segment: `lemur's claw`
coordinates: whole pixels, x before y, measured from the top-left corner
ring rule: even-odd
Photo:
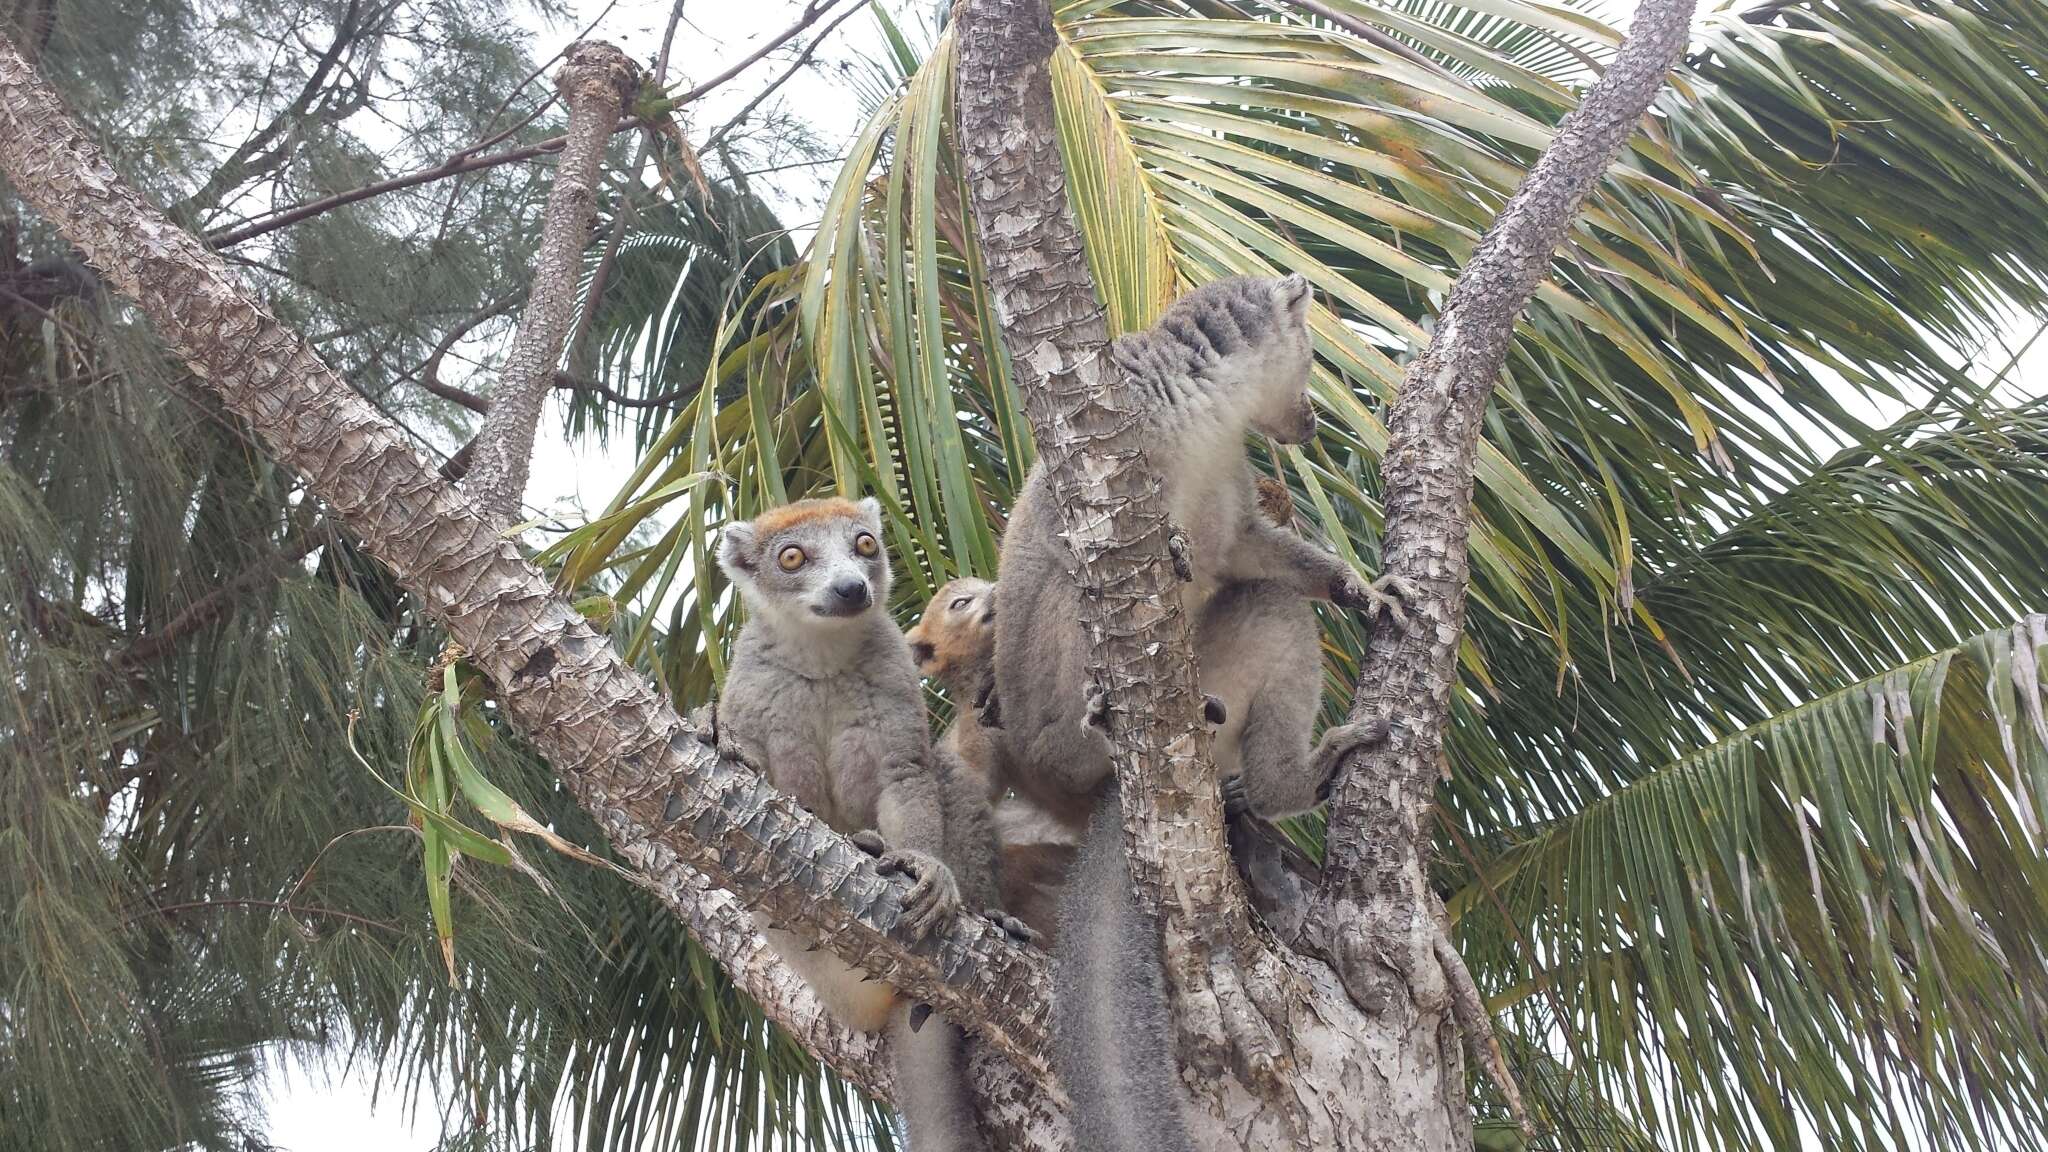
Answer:
[[[1110,701],[1108,693],[1098,685],[1092,683],[1087,686],[1084,695],[1084,722],[1086,726],[1106,732],[1108,728],[1110,712]]]
[[[1169,525],[1167,540],[1167,547],[1172,567],[1177,579],[1182,582],[1191,582],[1194,578],[1191,556],[1191,547],[1187,537],[1180,529]]]
[[[1225,820],[1234,821],[1249,813],[1250,805],[1242,773],[1221,778],[1220,784]]]
[[[984,916],[992,921],[1007,934],[1020,943],[1030,945],[1037,944],[1040,940],[1040,934],[1024,922],[1008,914],[999,908],[991,908],[984,911]]]
[[[904,849],[886,852],[877,860],[877,870],[883,874],[900,873],[914,881],[904,899],[905,920],[915,936],[924,937],[958,912],[960,900],[957,884],[949,868],[935,857],[920,851]]]
[[[1227,710],[1223,701],[1218,697],[1206,693],[1203,698],[1203,717],[1205,722],[1214,727],[1220,727],[1227,722]]]

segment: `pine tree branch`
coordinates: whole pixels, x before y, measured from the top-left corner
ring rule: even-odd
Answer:
[[[981,916],[964,915],[929,938],[916,939],[903,922],[904,878],[881,876],[865,854],[744,765],[718,758],[643,676],[631,669],[462,492],[436,476],[401,433],[246,292],[216,254],[154,210],[123,181],[8,40],[0,36],[0,173],[146,316],[171,351],[291,469],[375,558],[387,565],[495,683],[507,722],[530,739],[643,883],[685,920],[706,913],[697,885],[710,884],[978,1032],[1044,1090],[1052,1083],[1043,1058],[1051,985],[1044,955],[1018,946]],[[791,1005],[770,995],[760,1003],[776,1020],[786,1019]]]

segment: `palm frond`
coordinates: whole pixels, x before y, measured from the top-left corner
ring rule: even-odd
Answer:
[[[2048,926],[2042,827],[2048,816],[2048,741],[2039,658],[2048,645],[2048,617],[2034,615],[1773,716],[1677,760],[1511,844],[1487,863],[1484,879],[1453,903],[1467,918],[1492,915],[1481,884],[1497,895],[1538,957],[1587,1058],[1580,1068],[1667,1138],[1687,1142],[1693,1125],[1726,1147],[1787,1147],[1811,1129],[1827,1147],[1891,1147],[1896,1132],[1919,1131],[1939,1147],[2027,1146],[2048,1132],[2043,1076],[2048,1066],[2048,959],[2040,945]]]

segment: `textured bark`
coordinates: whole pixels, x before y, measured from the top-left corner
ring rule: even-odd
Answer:
[[[993,306],[1074,557],[1073,573],[1084,589],[1083,622],[1092,639],[1090,676],[1112,696],[1110,730],[1135,881],[1166,927],[1224,945],[1254,941],[1223,836],[1220,799],[1199,716],[1190,629],[1166,549],[1167,521],[1159,480],[1145,457],[1136,398],[1128,393],[1105,355],[1109,335],[1067,197],[1047,65],[1055,37],[1045,0],[974,0],[958,7],[957,108],[970,195]]]
[[[1444,910],[1427,883],[1425,818],[1435,800],[1469,583],[1467,544],[1476,451],[1487,403],[1505,362],[1515,322],[1540,283],[1585,198],[1639,123],[1685,44],[1695,0],[1643,0],[1617,57],[1572,113],[1490,229],[1453,286],[1426,352],[1410,365],[1388,421],[1389,443],[1382,467],[1387,497],[1382,571],[1405,578],[1410,587],[1407,628],[1378,625],[1360,671],[1351,720],[1386,723],[1390,738],[1353,756],[1333,798],[1323,885],[1305,942],[1335,964],[1353,998],[1372,1018],[1368,1044],[1387,1044],[1392,1078],[1377,1077],[1363,1089],[1383,1095],[1389,1122],[1405,1125],[1426,1146],[1469,1146],[1461,1055],[1453,1024],[1462,1015],[1482,1061],[1498,1065],[1498,1056],[1467,971],[1444,937]],[[1511,1093],[1504,1070],[1490,1069]]]
[[[221,261],[127,187],[7,39],[0,37],[0,173],[146,316],[169,347],[328,507],[452,634],[496,685],[507,720],[534,743],[648,887],[734,957],[738,907],[699,898],[708,882],[973,1028],[1041,1086],[1048,1080],[1041,1054],[1049,1005],[1048,967],[1042,953],[1017,947],[985,919],[966,915],[929,939],[915,942],[901,923],[905,880],[880,877],[865,854],[745,767],[717,759],[651,685],[623,662],[478,509],[415,454],[405,437],[234,282]],[[804,1019],[774,984],[742,985],[768,1012],[851,1076],[879,1084],[874,1045]],[[767,970],[739,964],[736,978]]]
[[[507,525],[516,519],[528,478],[536,426],[574,321],[581,260],[595,213],[597,180],[606,145],[639,86],[639,70],[618,48],[598,40],[569,45],[556,82],[568,111],[567,140],[550,191],[532,285],[511,353],[484,424],[465,486],[487,517]]]

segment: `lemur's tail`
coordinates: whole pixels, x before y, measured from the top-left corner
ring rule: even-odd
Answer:
[[[986,1146],[978,1127],[969,1077],[965,1037],[956,1025],[935,1014],[928,1015],[914,1031],[908,1023],[914,1004],[900,1005],[889,1027],[898,1107],[904,1121],[908,1152],[986,1152]]]
[[[1075,1147],[1093,1152],[1192,1152],[1183,1112],[1184,1097],[1173,1055],[1158,930],[1152,919],[1140,912],[1129,875],[1116,792],[1112,789],[1094,815],[1061,898],[1057,943],[1059,984],[1054,1023],[1056,1067],[1071,1099]]]

